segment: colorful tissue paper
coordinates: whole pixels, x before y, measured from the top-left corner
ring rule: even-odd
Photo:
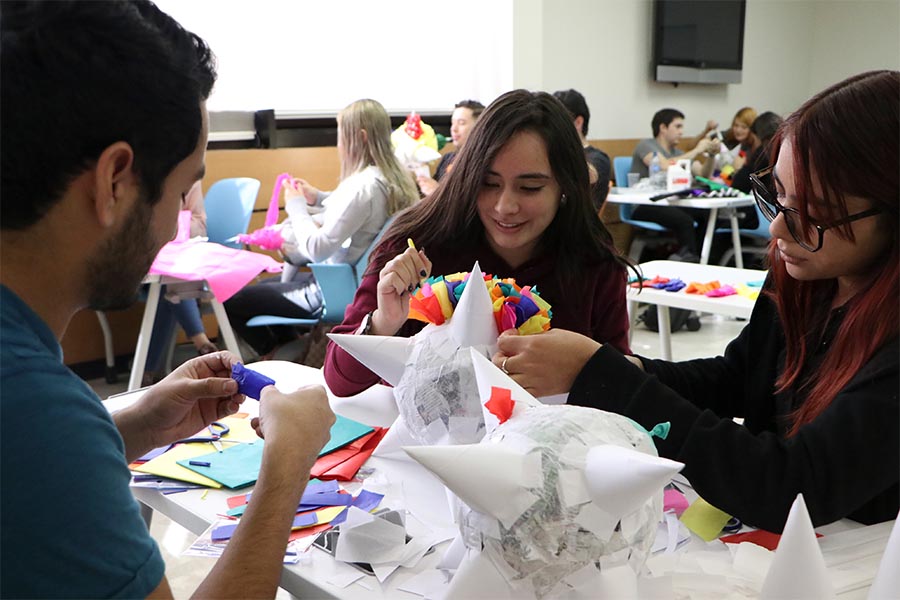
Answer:
[[[705,292],[705,296],[710,297],[724,297],[737,294],[735,288],[730,285],[723,285],[719,287]]]
[[[695,294],[704,295],[710,291],[721,287],[719,280],[706,283],[696,282],[691,282],[685,289],[685,293],[690,294]]]
[[[759,296],[760,290],[758,286],[752,286],[752,284],[738,284],[734,287],[737,294],[748,298],[752,300],[756,300]]]
[[[262,374],[247,368],[242,363],[238,363],[232,366],[231,376],[239,385],[238,391],[248,397],[259,400],[261,394],[261,390],[266,386],[275,384],[274,380]]]
[[[243,244],[255,245],[267,250],[277,250],[282,247],[284,240],[280,232],[280,228],[276,227],[279,214],[279,203],[280,193],[285,181],[292,178],[289,173],[282,173],[277,176],[273,189],[266,215],[265,223],[263,228],[256,230],[250,234],[238,234],[238,241]]]
[[[549,330],[552,313],[550,305],[541,298],[537,290],[530,286],[519,287],[513,278],[501,279],[485,273],[484,280],[492,302],[494,317],[499,331],[515,328],[523,335]],[[451,317],[456,306],[469,279],[469,273],[456,273],[451,275],[431,277],[425,280],[410,300],[409,318],[440,326]]]

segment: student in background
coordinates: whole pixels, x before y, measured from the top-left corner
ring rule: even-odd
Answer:
[[[750,154],[742,166],[735,173],[732,178],[732,187],[749,194],[751,187],[750,174],[759,170],[768,165],[769,158],[771,151],[771,141],[783,121],[781,117],[773,112],[768,111],[761,114],[755,119],[751,130],[758,142],[757,146]],[[742,225],[742,227],[755,227],[755,225]]]
[[[3,202],[0,206],[0,402],[3,416],[0,422],[0,598],[172,598],[162,557],[131,492],[129,463],[151,450],[197,433],[212,421],[236,412],[244,400],[229,372],[238,359],[225,351],[189,360],[127,408],[110,415],[98,396],[63,363],[59,343],[72,316],[82,308],[102,310],[126,307],[136,299],[139,285],[159,249],[173,237],[183,195],[203,176],[208,127],[205,103],[215,79],[213,55],[206,44],[147,1],[93,2],[2,2],[0,92]],[[335,419],[320,386],[283,395],[271,385],[263,390],[256,430],[267,441],[253,501],[225,550],[195,593],[199,597],[275,597],[292,521],[311,469]]]
[[[722,142],[734,157],[732,163],[735,170],[740,170],[750,153],[759,146],[759,140],[752,131],[752,126],[757,117],[757,111],[751,107],[743,107],[734,116],[731,127],[723,133]]]
[[[322,192],[302,179],[294,179],[285,185],[285,204],[288,217],[282,230],[285,242],[282,252],[290,265],[301,265],[311,262],[345,263],[354,264],[371,244],[390,216],[411,205],[418,198],[412,178],[396,159],[390,143],[390,118],[381,104],[370,98],[351,103],[338,114],[338,151],[341,162],[341,182],[333,192]],[[244,288],[223,304],[234,329],[260,355],[270,354],[281,344],[297,338],[292,327],[247,327],[246,322],[253,317],[263,314],[295,318],[316,318],[321,314],[323,303],[320,289],[311,273],[288,269],[289,277],[275,278]]]
[[[647,177],[649,173],[648,168],[655,155],[659,157],[661,172],[679,160],[686,159],[692,160],[692,170],[700,174],[709,175],[715,162],[714,157],[708,157],[702,167],[693,162],[701,153],[717,154],[720,145],[718,140],[704,138],[690,151],[683,153],[676,147],[683,134],[684,122],[684,114],[674,109],[662,109],[655,114],[651,124],[655,137],[640,141],[633,154],[630,172],[638,173],[643,177]],[[675,259],[690,262],[699,262],[700,241],[704,232],[709,211],[702,209],[640,205],[633,210],[632,219],[657,223],[673,232],[679,245]]]
[[[484,105],[475,100],[463,100],[455,105],[451,118],[451,136],[455,150],[445,153],[441,158],[436,169],[434,178],[422,176],[417,177],[417,181],[422,192],[426,196],[431,194],[436,189],[438,181],[448,172],[458,152],[462,149],[471,131],[484,109]]]
[[[717,154],[720,142],[701,136],[689,152],[681,152],[677,147],[683,135],[684,123],[684,114],[676,109],[667,108],[659,111],[654,115],[651,124],[654,137],[643,140],[638,143],[633,154],[630,172],[639,174],[643,177],[649,177],[649,168],[655,153],[659,155],[661,171],[665,171],[678,160],[687,159],[692,160],[692,168],[699,173],[706,168],[707,160],[703,167],[693,164],[697,157],[704,153],[711,154]],[[711,172],[711,163],[708,168]]]
[[[761,211],[772,219],[768,277],[747,325],[720,357],[673,363],[629,355],[576,334],[558,330],[530,336],[501,335],[494,364],[503,364],[519,384],[541,395],[569,391],[568,403],[620,413],[649,428],[663,421],[672,423],[667,439],[655,439],[660,455],[685,462],[684,474],[704,500],[753,526],[780,533],[796,495],[802,493],[815,527],[846,517],[868,524],[894,519],[900,507],[900,447],[898,398],[900,387],[900,226],[900,185],[897,166],[900,161],[900,72],[876,71],[856,75],[819,93],[790,115],[773,139],[774,163],[753,176],[753,192]],[[878,155],[877,161],[849,161],[844,156]]]
[[[611,164],[609,156],[604,152],[590,145],[586,140],[590,117],[590,112],[583,94],[573,89],[557,91],[553,94],[568,110],[572,118],[582,144],[586,158],[596,171],[596,179],[592,179],[592,199],[595,210],[599,212],[609,193],[611,174]]]
[[[172,302],[165,297],[167,287],[163,286],[161,292],[148,351],[145,373],[142,382],[144,386],[154,384],[162,378],[165,365],[163,364],[176,332],[176,322],[182,328],[199,356],[219,351],[218,347],[206,335],[197,301],[191,298],[184,298],[177,302]],[[206,236],[206,216],[204,208],[201,183],[199,180],[184,197],[181,209],[191,211],[190,237]]]
[[[549,94],[517,90],[502,95],[485,110],[453,169],[435,192],[397,217],[376,249],[353,303],[346,309],[344,322],[332,331],[338,333],[411,336],[424,325],[408,319],[409,297],[423,276],[470,271],[477,260],[483,272],[514,279],[521,285],[534,285],[552,306],[552,326],[570,329],[628,352],[628,322],[625,298],[626,262],[614,249],[610,235],[597,217],[590,199],[590,185],[581,142],[563,105]],[[340,397],[359,393],[380,379],[334,343],[328,343],[324,375],[331,390]],[[406,245],[410,237],[418,246],[418,252]]]

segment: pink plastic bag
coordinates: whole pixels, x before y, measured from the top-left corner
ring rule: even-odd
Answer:
[[[241,243],[255,245],[267,250],[279,250],[282,246],[284,241],[280,231],[274,227],[277,223],[279,214],[279,201],[280,193],[285,181],[291,178],[290,173],[281,173],[276,179],[269,205],[267,210],[265,223],[264,227],[249,234],[239,234],[238,239]]]

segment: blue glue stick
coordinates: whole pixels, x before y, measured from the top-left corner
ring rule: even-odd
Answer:
[[[238,384],[239,388],[239,392],[248,397],[258,400],[264,387],[275,384],[274,380],[253,370],[246,368],[243,364],[237,363],[232,368],[231,376]]]

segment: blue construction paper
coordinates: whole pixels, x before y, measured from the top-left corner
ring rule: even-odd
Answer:
[[[210,462],[210,467],[199,467],[190,465],[188,460],[178,460],[178,464],[233,489],[249,486],[257,481],[262,459],[264,440],[259,440],[252,443],[231,445],[222,451],[199,456],[193,456],[190,460]],[[345,446],[357,439],[374,431],[374,428],[336,414],[336,420],[330,429],[331,438],[319,454],[321,456]]]
[[[318,515],[313,512],[295,516],[292,525],[292,529],[312,526],[318,524]]]
[[[238,525],[237,523],[214,528],[211,534],[211,538],[213,542],[218,542],[228,540],[232,537]]]
[[[349,494],[333,493],[313,494],[308,496],[304,493],[300,503],[301,507],[305,505],[313,504],[329,506],[350,505],[353,499],[353,497]]]
[[[274,380],[253,370],[246,368],[242,363],[238,363],[232,366],[231,377],[238,383],[239,387],[238,391],[248,397],[258,400],[264,387],[275,384]]]

